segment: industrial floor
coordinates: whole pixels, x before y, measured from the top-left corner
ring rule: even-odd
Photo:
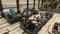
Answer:
[[[11,25],[7,22],[5,18],[1,18],[0,21],[0,34],[3,34],[5,32],[9,32],[9,34],[20,34],[24,31],[20,28],[20,23],[18,22],[16,23]],[[48,32],[52,33],[52,28],[55,22],[60,22],[59,20],[60,18],[60,14],[56,13],[53,15],[53,16],[48,22],[37,34],[50,34]]]
[[[17,33],[21,34],[23,31],[24,30],[20,29],[20,23],[18,22],[14,24],[10,25],[4,18],[1,18],[0,21],[0,34],[3,34],[4,32],[8,32],[8,29],[10,31],[9,34],[19,34]],[[11,31],[12,30],[14,31]]]

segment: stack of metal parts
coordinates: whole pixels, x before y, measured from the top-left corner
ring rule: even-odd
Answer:
[[[37,23],[35,31],[37,34],[41,29],[49,20],[50,19],[52,18],[53,14],[54,13],[47,13],[43,15],[42,14],[40,19],[39,16],[36,21],[37,21],[36,25]]]
[[[57,8],[59,4],[59,2],[55,1],[51,2],[49,2],[44,5],[45,6],[40,7],[40,10],[48,11],[56,13],[60,13],[60,10],[57,10]]]
[[[50,12],[46,12],[45,14],[40,14],[41,15],[41,18],[39,18],[39,16],[36,18],[37,20],[27,20],[28,22],[24,22],[24,19],[23,22],[22,21],[20,21],[21,22],[20,24],[21,24],[21,27],[25,32],[30,32],[26,34],[31,34],[32,33],[32,34],[37,34],[41,29],[49,21],[49,19],[51,19],[53,15],[53,13]],[[37,23],[35,24],[32,21],[37,21]],[[33,32],[30,31],[30,29],[35,28],[33,29]],[[34,24],[34,26],[31,25]],[[32,28],[30,28],[30,25]],[[24,25],[25,24],[25,25]],[[27,25],[27,26],[26,26]],[[28,27],[28,28],[27,27]],[[30,28],[30,29],[29,28]],[[27,29],[27,30],[26,30]]]

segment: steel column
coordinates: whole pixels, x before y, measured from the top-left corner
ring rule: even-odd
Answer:
[[[27,0],[27,10],[29,7],[29,0]]]
[[[17,8],[17,12],[20,13],[19,1],[20,0],[16,0]]]
[[[43,6],[43,0],[41,0],[41,6]]]
[[[33,8],[35,11],[35,0],[33,2]]]
[[[2,12],[3,8],[2,4],[2,0],[0,0],[0,7],[1,15],[3,18],[3,13]]]
[[[40,0],[38,0],[38,10],[40,7]]]

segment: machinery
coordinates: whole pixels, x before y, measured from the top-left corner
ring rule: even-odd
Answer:
[[[36,34],[36,32],[33,31],[36,29],[36,25],[31,22],[33,21],[29,20],[27,23],[20,21],[21,27],[24,31],[22,34],[26,33],[27,34],[34,34],[35,33]],[[25,24],[24,25],[24,23],[25,23]]]
[[[13,9],[5,9],[3,12],[5,16],[5,18],[6,18],[9,23],[10,21],[10,24],[12,24],[20,20],[19,19],[19,18],[16,17]]]
[[[25,8],[23,12],[28,12],[26,13],[30,12],[32,15],[37,14],[39,13],[37,12],[39,11],[35,10],[35,0],[34,1],[33,8],[30,8],[29,5],[29,0],[27,0],[27,8]]]
[[[58,32],[58,23],[55,23],[53,29],[52,28],[52,33],[57,34]]]
[[[17,22],[21,19],[19,19],[20,15],[18,16],[16,16],[20,13],[19,10],[19,0],[16,0],[17,6],[17,12],[14,12],[14,9],[10,9],[11,8],[16,8],[14,7],[9,7],[3,8],[2,3],[2,1],[0,0],[0,17],[5,17],[10,24],[12,24]],[[3,9],[4,9],[4,10],[3,11]],[[9,9],[8,9],[8,8],[9,8]]]
[[[37,17],[37,20],[28,20],[31,17],[31,15],[35,15],[38,14],[38,11],[35,10],[35,0],[34,1],[33,9],[28,7],[28,5],[29,3],[28,3],[29,1],[27,0],[27,8],[25,8],[22,15],[25,13],[27,13],[27,14],[24,15],[23,17],[21,15],[20,24],[21,24],[21,28],[24,30],[25,33],[27,33],[27,34],[37,34],[41,29],[49,21],[50,18],[52,18],[53,14],[52,12],[47,12],[44,15],[39,14],[41,15],[41,18]],[[37,21],[37,23],[35,24],[32,21]],[[28,15],[28,12],[31,12],[30,16]],[[36,25],[36,24],[38,24]],[[25,15],[26,15],[26,16]],[[25,16],[25,17],[24,17]],[[27,16],[27,17],[26,16]],[[27,19],[27,20],[26,19]],[[30,21],[31,21],[31,22]],[[33,29],[32,29],[33,28]],[[31,31],[32,30],[32,31]]]
[[[38,9],[46,11],[51,11],[56,12],[57,6],[59,3],[58,1],[49,1],[51,2],[47,1],[49,2],[44,3],[44,5]]]
[[[60,23],[56,22],[54,25],[53,30],[52,28],[52,33],[56,34],[60,34]]]
[[[21,27],[24,31],[25,33],[30,34],[28,33],[32,34],[30,33],[35,34],[37,34],[41,29],[49,20],[50,19],[52,19],[50,18],[54,15],[53,14],[49,12],[48,14],[48,12],[44,14],[40,14],[41,16],[41,18],[39,18],[39,16],[34,18],[34,19],[30,20],[28,19],[25,23],[25,19],[21,18],[20,21]],[[36,21],[38,23],[33,23],[33,21]],[[38,20],[34,20],[36,18]],[[31,32],[31,28],[32,30],[33,32]],[[34,29],[32,29],[32,28],[33,28]]]

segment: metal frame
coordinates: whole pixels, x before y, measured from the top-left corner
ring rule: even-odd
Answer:
[[[19,7],[20,3],[19,5],[19,0],[16,0],[17,7],[11,7],[3,8],[2,4],[2,0],[0,0],[0,6],[1,16],[4,17],[3,12],[2,14],[3,9],[13,8],[17,8],[17,12],[20,12]]]
[[[27,0],[27,10],[29,7],[29,0]],[[33,8],[35,11],[35,0],[33,2]]]
[[[3,18],[3,13],[2,12],[3,8],[2,4],[2,0],[0,0],[0,7],[1,15]]]
[[[17,8],[17,12],[20,13],[20,11],[19,8],[20,10],[19,4],[19,0],[16,0]]]

